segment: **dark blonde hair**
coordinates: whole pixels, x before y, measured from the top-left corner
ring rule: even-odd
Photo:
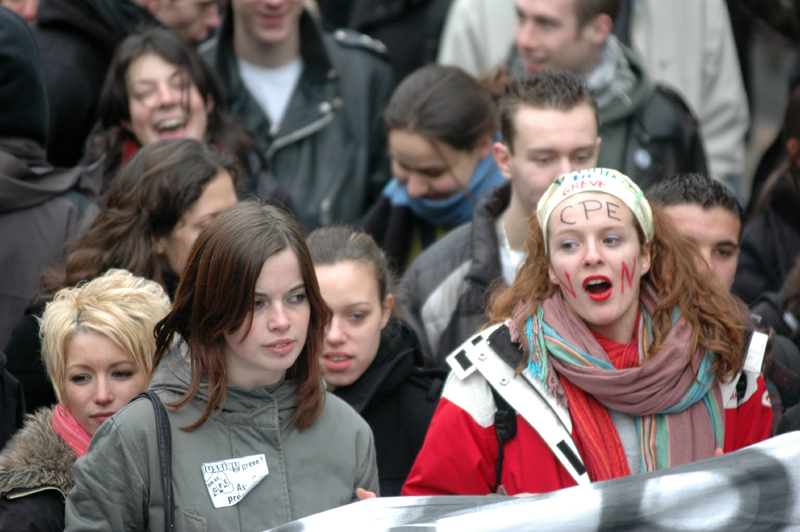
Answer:
[[[715,360],[712,367],[719,380],[724,380],[739,371],[743,363],[741,352],[744,330],[741,311],[734,298],[719,286],[695,245],[678,233],[669,217],[656,206],[652,206],[655,235],[650,244],[651,263],[649,272],[642,277],[642,283],[652,287],[659,301],[653,313],[653,343],[648,355],[656,352],[672,326],[671,316],[673,307],[677,306],[683,319],[693,328],[691,347],[687,352],[687,365],[698,347],[715,352]],[[511,286],[493,295],[488,315],[492,323],[498,323],[512,317],[520,301],[525,305],[525,311],[517,324],[519,331],[523,330],[525,319],[536,312],[539,302],[555,294],[558,288],[549,278],[549,256],[535,212],[531,217],[525,246],[528,255]],[[645,237],[638,223],[634,221],[641,245],[645,243]],[[528,357],[527,350],[519,371],[526,368]]]
[[[156,326],[157,345],[156,364],[167,355],[177,333],[189,347],[191,363],[191,380],[189,389],[182,398],[169,406],[176,408],[184,406],[197,395],[203,375],[208,376],[208,403],[200,419],[183,430],[193,430],[201,426],[210,416],[223,408],[227,392],[227,375],[224,333],[238,330],[248,319],[248,331],[251,323],[256,284],[263,266],[269,258],[288,249],[297,255],[310,307],[310,318],[305,346],[295,362],[287,371],[286,376],[298,385],[297,410],[291,421],[302,431],[313,423],[323,411],[325,399],[318,359],[323,344],[325,328],[330,320],[331,312],[321,296],[311,258],[300,228],[282,209],[249,201],[230,207],[218,216],[201,232],[190,253],[176,295],[172,312]]]

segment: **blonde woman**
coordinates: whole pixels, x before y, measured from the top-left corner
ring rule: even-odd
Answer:
[[[47,306],[41,321],[42,356],[58,400],[56,407],[42,409],[28,418],[25,424],[0,454],[0,530],[62,531],[64,527],[64,500],[74,483],[73,466],[76,459],[86,454],[91,438],[101,424],[147,388],[152,374],[155,348],[154,327],[170,310],[169,299],[160,285],[122,270],[112,270],[85,284],[59,291]]]

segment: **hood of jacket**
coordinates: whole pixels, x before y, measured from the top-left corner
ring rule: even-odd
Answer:
[[[52,426],[53,408],[46,408],[28,416],[24,425],[9,442],[0,454],[0,493],[5,493],[14,489],[25,489],[43,486],[52,486],[60,490],[65,496],[74,485],[73,467],[77,457]]]
[[[7,213],[36,206],[74,189],[90,200],[98,198],[102,179],[102,168],[97,163],[87,167],[78,167],[70,169],[56,169],[45,161],[45,152],[41,145],[29,139],[13,138],[0,138],[0,214]]]
[[[224,423],[250,426],[262,410],[271,408],[277,403],[279,424],[283,427],[287,425],[297,409],[297,386],[293,380],[284,380],[273,385],[250,388],[229,384],[223,407],[217,414],[213,414],[210,420],[218,419]],[[157,392],[166,392],[165,403],[172,402],[184,396],[190,388],[191,378],[191,364],[187,344],[180,339],[173,346],[170,353],[161,361],[148,388]],[[190,403],[202,413],[208,401],[208,378],[204,375],[197,393]]]
[[[138,31],[161,24],[147,10],[130,0],[41,0],[37,13],[36,27],[47,28],[69,29],[96,41],[97,46],[112,50],[127,36]]]
[[[792,166],[788,171],[779,177],[774,188],[769,195],[766,205],[767,209],[771,210],[795,231],[800,235],[800,220],[797,213],[800,212],[800,189],[797,184],[800,183],[800,170]]]
[[[371,402],[391,394],[401,385],[416,366],[422,367],[424,360],[419,341],[417,336],[412,327],[393,315],[381,335],[381,340],[378,351],[372,363],[362,376],[355,382],[347,386],[336,388],[333,393],[344,400],[358,412],[362,413]]]

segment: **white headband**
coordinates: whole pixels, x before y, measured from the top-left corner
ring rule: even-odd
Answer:
[[[651,208],[643,193],[639,187],[625,175],[615,170],[603,168],[595,168],[570,173],[561,176],[550,186],[538,202],[537,211],[537,216],[544,238],[545,247],[547,247],[547,224],[552,213],[559,204],[566,199],[583,192],[600,192],[609,194],[619,199],[629,207],[647,237],[648,241],[652,241],[654,234],[653,217]]]

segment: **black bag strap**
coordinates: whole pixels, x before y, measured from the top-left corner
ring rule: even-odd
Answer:
[[[495,492],[500,488],[504,455],[504,444],[508,441],[515,437],[517,429],[516,411],[502,396],[494,387],[490,386],[491,391],[497,408],[494,424],[498,441],[498,457],[496,467],[496,475]]]
[[[157,394],[152,391],[147,391],[140,394],[137,398],[144,398],[149,399],[152,403],[155,415],[156,430],[163,485],[164,497],[164,528],[165,532],[174,532],[174,499],[172,482],[171,445],[171,436],[170,425],[166,410]]]

